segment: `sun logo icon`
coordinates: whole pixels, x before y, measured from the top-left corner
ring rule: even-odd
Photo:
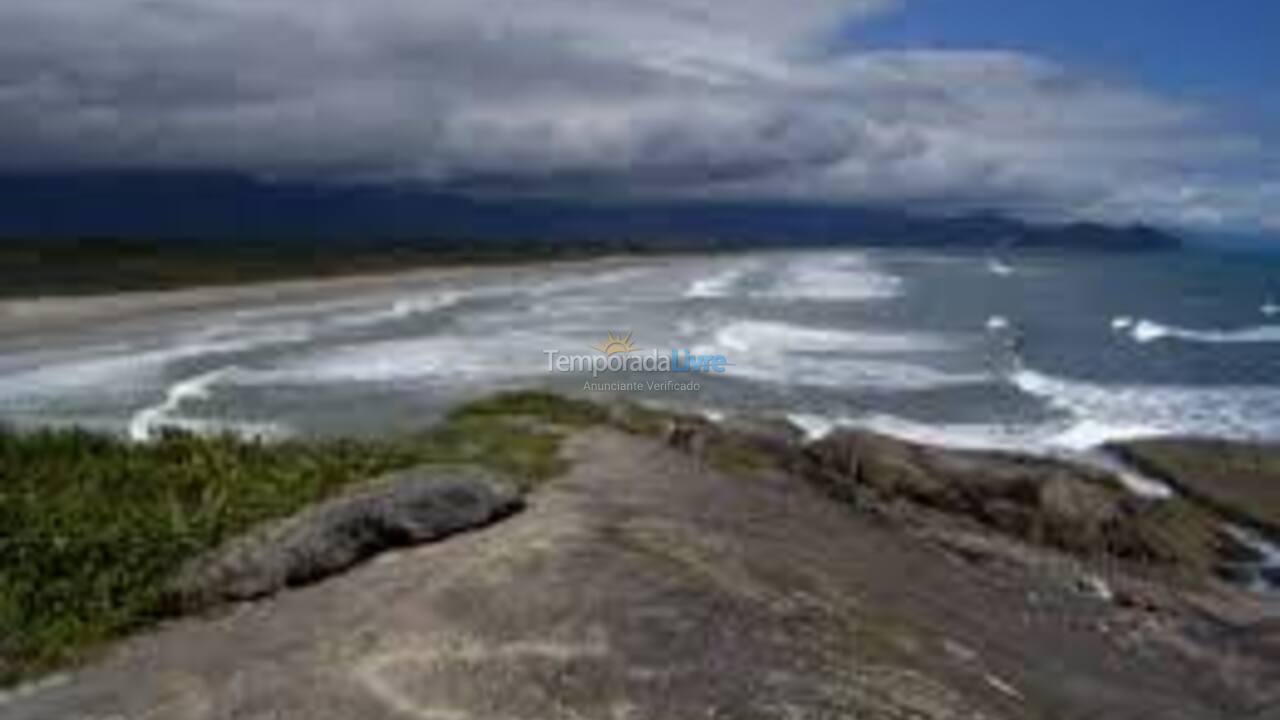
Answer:
[[[614,332],[609,332],[607,341],[593,347],[608,357],[620,354],[627,354],[636,352],[637,350],[632,340],[632,333],[615,336]]]

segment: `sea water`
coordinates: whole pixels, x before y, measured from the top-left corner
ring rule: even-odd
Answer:
[[[658,258],[485,270],[329,296],[322,302],[276,302],[158,315],[31,339],[0,339],[0,419],[19,425],[86,425],[147,439],[164,427],[276,436],[306,433],[368,434],[424,427],[456,403],[500,389],[531,387],[593,395],[588,377],[547,368],[547,353],[592,354],[610,338],[628,336],[633,352],[724,358],[723,372],[706,373],[695,383],[624,372],[608,379],[607,387],[652,388],[597,398],[640,401],[719,417],[738,413],[789,418],[815,437],[842,425],[871,428],[918,440],[963,446],[1080,451],[1112,439],[1186,434],[1247,439],[1280,439],[1280,260],[1189,251],[1130,255],[1075,252],[1001,253],[863,249]]]

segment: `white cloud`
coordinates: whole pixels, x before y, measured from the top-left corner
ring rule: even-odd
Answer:
[[[895,0],[391,0],[42,0],[0,7],[0,168],[123,168],[236,170],[267,175],[413,179],[472,186],[491,182],[512,189],[583,188],[611,192],[909,202],[940,206],[1000,206],[1036,213],[1218,225],[1276,224],[1274,194],[1230,175],[1235,162],[1259,149],[1249,139],[1222,132],[1203,111],[1134,89],[1099,82],[1025,54],[983,51],[856,51],[823,54],[824,36],[859,17],[893,10]]]

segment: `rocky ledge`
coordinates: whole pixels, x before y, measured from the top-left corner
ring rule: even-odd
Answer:
[[[913,506],[945,514],[1039,545],[1055,548],[1083,557],[1104,558],[1169,569],[1190,577],[1213,572],[1249,550],[1227,531],[1226,518],[1188,496],[1154,499],[1135,495],[1112,474],[1083,465],[1060,460],[996,452],[960,451],[920,445],[866,432],[840,432],[806,447],[801,453],[804,474],[838,496],[886,512],[902,511]]]
[[[1136,497],[1109,473],[1060,460],[929,447],[864,432],[841,432],[812,443],[785,423],[699,420],[624,408],[604,422],[565,430],[565,473],[533,491],[524,511],[481,532],[452,534],[511,514],[522,502],[501,480],[456,467],[443,476],[399,476],[244,539],[190,566],[174,588],[183,599],[260,598],[214,616],[184,619],[127,643],[90,669],[0,702],[0,713],[13,718],[302,718],[330,720],[541,718],[841,718],[948,720],[1137,717],[1170,720],[1230,720],[1275,717],[1280,710],[1280,615],[1275,601],[1221,580],[1218,568],[1236,548],[1226,526],[1266,527],[1244,487],[1231,490],[1232,503],[1187,479],[1223,450],[1184,444],[1160,475],[1191,491],[1162,501]],[[380,550],[446,537],[359,565]]]
[[[867,431],[842,430],[808,443],[800,430],[780,422],[740,421],[717,423],[686,416],[669,420],[666,430],[673,445],[716,461],[777,467],[808,480],[835,499],[912,527],[978,529],[1081,558],[1123,564],[1185,583],[1215,578],[1239,579],[1240,564],[1259,561],[1258,541],[1280,537],[1280,447],[1187,439],[1170,439],[1113,445],[1106,450],[1137,473],[1174,488],[1172,497],[1142,497],[1112,471],[1068,460],[1005,452],[950,449],[910,442]],[[1239,527],[1253,529],[1251,538],[1237,531]]]

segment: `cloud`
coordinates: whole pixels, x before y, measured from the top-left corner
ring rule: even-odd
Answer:
[[[1256,140],[1226,132],[1203,110],[1086,77],[1027,54],[983,51],[829,51],[837,29],[898,6],[893,0],[537,0],[96,0],[44,0],[0,8],[0,169],[226,169],[268,176],[428,182],[447,187],[528,192],[572,192],[913,203],[926,207],[1007,207],[1026,214],[1152,220],[1196,225],[1275,224],[1273,192],[1230,176],[1235,163],[1259,149]]]

